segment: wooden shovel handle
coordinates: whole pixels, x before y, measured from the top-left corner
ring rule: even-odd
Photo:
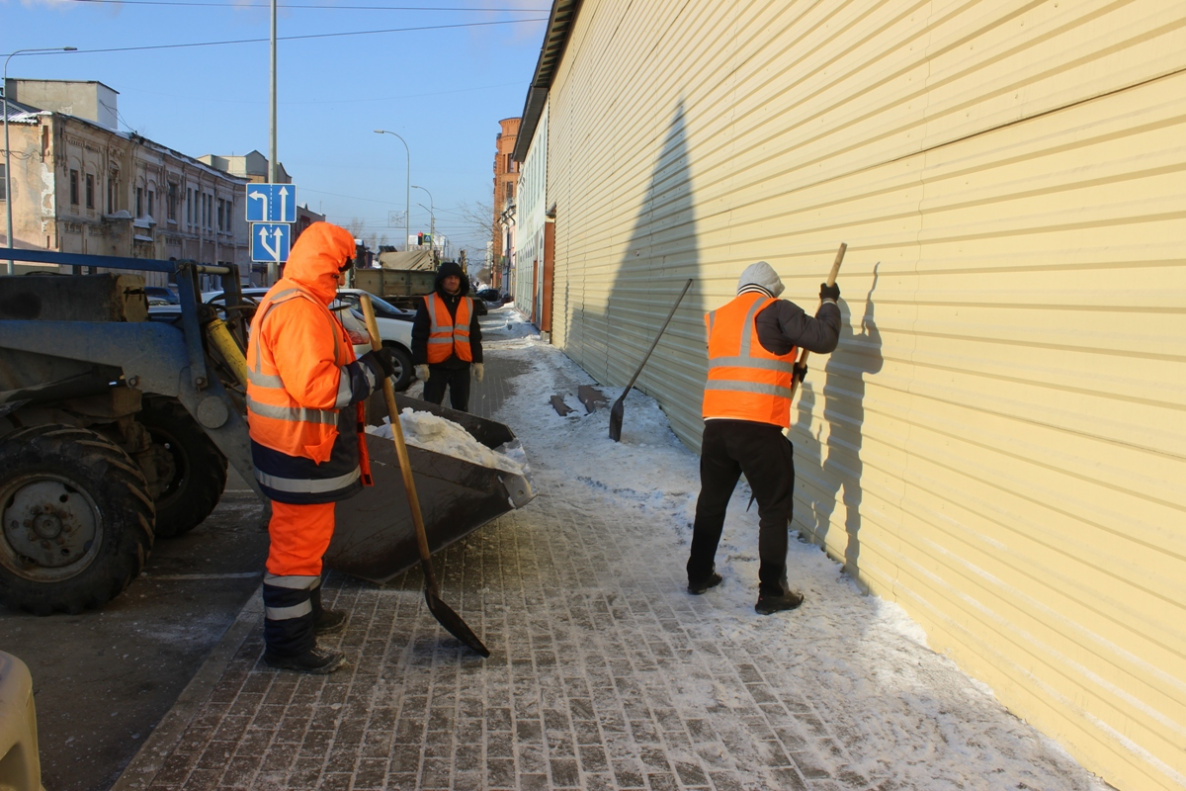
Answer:
[[[847,244],[842,242],[840,245],[833,264],[827,277],[826,282],[828,286],[834,285],[847,248]],[[810,354],[809,350],[803,349],[800,354],[797,365],[802,366],[806,365],[807,360]],[[793,377],[791,391],[792,401],[798,388],[799,380]]]
[[[426,586],[436,595],[437,583],[431,565],[429,548],[421,510],[415,486],[408,452],[399,417],[399,411],[395,399],[394,389],[390,377],[382,377],[382,386],[391,424],[394,443],[413,520],[422,568],[426,578]],[[361,294],[360,303],[370,340],[372,350],[379,350],[382,346],[374,311],[369,295]]]

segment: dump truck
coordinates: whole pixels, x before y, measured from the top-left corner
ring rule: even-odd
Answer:
[[[431,252],[426,250],[394,253],[381,253],[379,257],[380,268],[355,269],[351,275],[355,287],[380,297],[398,307],[415,310],[421,298],[433,291],[436,274],[435,261]]]
[[[138,575],[156,539],[181,535],[202,522],[220,502],[230,464],[268,506],[255,481],[245,417],[245,347],[247,328],[242,316],[238,272],[230,266],[13,249],[2,254],[18,261],[72,268],[75,274],[0,275],[0,604],[34,613],[73,612],[99,607],[120,593]],[[389,441],[368,434],[376,487],[337,506],[339,529],[326,565],[380,583],[419,563],[400,471]],[[431,550],[436,551],[533,497],[528,478],[410,447],[410,456]],[[181,310],[154,316],[147,307],[144,272],[164,273],[177,287]],[[475,439],[490,448],[517,441],[509,427],[445,409],[438,413],[462,423]],[[224,314],[198,301],[198,279],[201,274],[219,276],[228,295]],[[399,406],[431,411],[443,409],[400,395]]]

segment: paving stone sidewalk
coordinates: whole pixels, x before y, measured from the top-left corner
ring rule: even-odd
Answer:
[[[531,504],[505,515],[434,558],[443,598],[493,650],[488,660],[477,657],[442,630],[426,609],[418,570],[380,587],[331,573],[324,588],[328,605],[350,611],[349,628],[330,643],[347,655],[348,667],[326,678],[273,671],[262,664],[262,606],[255,596],[194,681],[115,786],[118,791],[232,791],[434,789],[640,789],[664,790],[799,789],[818,791],[915,789],[911,774],[895,771],[895,756],[868,758],[881,724],[862,722],[859,706],[844,701],[853,689],[829,690],[784,677],[788,645],[775,645],[752,625],[757,616],[722,615],[712,599],[683,593],[682,559],[659,558],[650,574],[622,573],[643,553],[655,552],[657,538],[644,532],[631,508],[567,497],[564,482],[553,477]],[[514,393],[514,377],[530,366],[523,356],[488,349],[488,377],[475,391],[475,412],[491,415]],[[1037,746],[1034,760],[1059,789],[1090,788],[1081,769]],[[1037,788],[986,780],[978,789]],[[925,753],[928,735],[907,749]],[[547,459],[532,460],[545,479]]]

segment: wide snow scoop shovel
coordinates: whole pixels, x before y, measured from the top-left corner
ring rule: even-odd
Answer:
[[[624,409],[624,399],[633,386],[642,369],[645,365],[687,291],[691,286],[693,279],[688,280],[651,345],[625,389],[613,405],[611,409],[609,424],[609,437],[614,441],[620,441]]]
[[[408,452],[401,425],[392,382],[389,377],[383,377],[383,388],[392,430],[394,444],[399,462],[415,530],[421,565],[425,580],[425,597],[428,608],[437,621],[451,634],[483,657],[488,657],[490,652],[459,615],[440,599],[438,584],[433,570],[424,522],[415,486]],[[381,348],[381,342],[370,296],[363,294],[360,301],[373,351]]]

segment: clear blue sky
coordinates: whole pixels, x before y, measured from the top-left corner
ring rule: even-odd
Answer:
[[[487,236],[472,216],[492,206],[495,141],[501,119],[520,116],[538,56],[551,3],[546,0],[278,0],[278,157],[297,186],[299,202],[345,226],[360,222],[364,233],[402,244],[407,154],[399,139],[372,131],[386,128],[405,138],[411,154],[411,183],[431,191],[438,232],[469,251],[471,261],[483,258]],[[0,0],[0,60],[18,49],[75,46],[78,52],[12,57],[8,77],[98,81],[118,91],[119,126],[188,155],[269,153],[270,0]],[[429,230],[428,194],[411,189],[411,233]]]

